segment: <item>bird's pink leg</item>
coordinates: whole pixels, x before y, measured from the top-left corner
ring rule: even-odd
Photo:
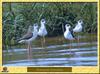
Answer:
[[[69,41],[69,49],[71,49],[71,41]]]
[[[28,59],[30,60],[32,57],[32,55],[30,43],[28,43],[28,51],[27,49],[28,53]]]
[[[79,47],[79,32],[78,34],[78,49]]]
[[[32,59],[32,52],[31,43],[30,45],[30,53],[29,51],[30,55],[30,59]]]
[[[41,37],[41,43],[43,49],[43,42],[42,41],[43,41]]]
[[[29,55],[30,49],[29,42],[28,44],[28,48],[27,49],[28,54],[28,58],[29,60]]]
[[[45,45],[45,37],[43,35],[43,45]]]
[[[72,45],[71,41],[70,40],[70,50],[69,50],[71,54],[72,52],[71,53]]]
[[[75,55],[75,52],[73,51],[70,52],[74,55]],[[73,39],[72,42],[73,44]],[[72,43],[71,46],[72,48]]]

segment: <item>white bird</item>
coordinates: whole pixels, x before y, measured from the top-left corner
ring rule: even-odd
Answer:
[[[46,22],[45,19],[42,19],[40,23],[41,23],[41,25],[39,29],[38,34],[40,36],[42,36],[44,41],[43,42],[45,45],[45,36],[47,35],[47,31],[45,26]],[[43,43],[42,46],[43,48]],[[42,42],[41,41],[41,43],[42,43]]]
[[[68,24],[65,25],[66,31],[65,30],[64,35],[65,39],[72,40],[76,39],[73,37],[75,36],[73,36],[71,31],[70,30],[71,26]]]
[[[38,35],[38,25],[36,24],[32,25],[34,26],[29,26],[28,31],[22,38],[20,38],[18,43],[28,43],[28,58],[30,59],[32,55],[30,54],[32,53],[31,50],[31,45],[32,41],[36,39]]]
[[[65,30],[64,35],[65,39],[67,39],[71,41],[76,39],[73,34],[73,32],[70,28],[72,27],[68,24],[65,25],[66,31]],[[71,44],[70,47],[71,49]],[[70,43],[71,43],[71,42],[70,41]]]
[[[83,21],[81,20],[79,20],[76,25],[74,29],[73,28],[73,32],[81,32],[83,27],[82,28]]]
[[[82,28],[83,21],[81,20],[79,20],[76,25],[74,29],[73,28],[73,32],[74,32],[78,33],[82,31],[83,27]],[[78,45],[79,43],[79,34],[78,36]]]

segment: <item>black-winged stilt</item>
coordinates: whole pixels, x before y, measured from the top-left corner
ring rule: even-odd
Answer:
[[[32,58],[32,54],[31,45],[32,41],[36,39],[38,35],[37,32],[38,34],[38,27],[37,23],[32,26],[29,26],[28,31],[22,38],[20,38],[18,43],[28,43],[28,59],[31,59]]]
[[[76,25],[74,29],[73,28],[73,32],[74,32],[78,33],[82,31],[83,27],[82,28],[83,21],[81,20],[79,20]],[[78,35],[78,45],[79,43],[79,33]]]
[[[71,30],[71,26],[68,24],[65,25],[66,31],[65,30],[64,35],[65,39],[67,39],[71,41],[72,41],[76,39],[73,34],[73,30]],[[70,43],[70,50],[71,48],[71,42]]]
[[[47,35],[47,31],[45,25],[46,22],[45,19],[42,19],[40,23],[41,23],[41,25],[38,32],[38,35],[43,37],[43,43],[42,42],[42,39],[41,41],[42,45],[42,49],[43,48],[43,44],[44,42],[45,45],[45,36]]]

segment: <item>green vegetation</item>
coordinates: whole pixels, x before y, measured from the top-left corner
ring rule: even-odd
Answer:
[[[3,16],[2,20],[3,18],[2,24],[3,22],[3,49],[7,49],[9,47],[11,48],[12,45],[16,45],[17,44],[16,40],[19,38],[26,32],[29,25],[33,25],[34,23],[38,23],[40,26],[40,22],[41,18],[45,18],[47,22],[46,25],[46,26],[48,33],[48,37],[53,36],[57,36],[62,35],[64,30],[63,31],[64,23],[65,21],[71,24],[72,27],[74,27],[76,22],[78,21],[76,20],[83,19],[84,23],[84,28],[83,32],[86,33],[84,32],[92,33],[96,33],[97,31],[97,4],[95,3],[3,3]]]

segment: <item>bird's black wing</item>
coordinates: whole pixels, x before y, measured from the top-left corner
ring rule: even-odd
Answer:
[[[23,36],[20,40],[24,40],[32,38],[33,34],[34,33],[27,33],[27,34]]]
[[[69,30],[71,33],[73,37],[74,39],[75,37],[75,36],[72,28],[69,29]]]

